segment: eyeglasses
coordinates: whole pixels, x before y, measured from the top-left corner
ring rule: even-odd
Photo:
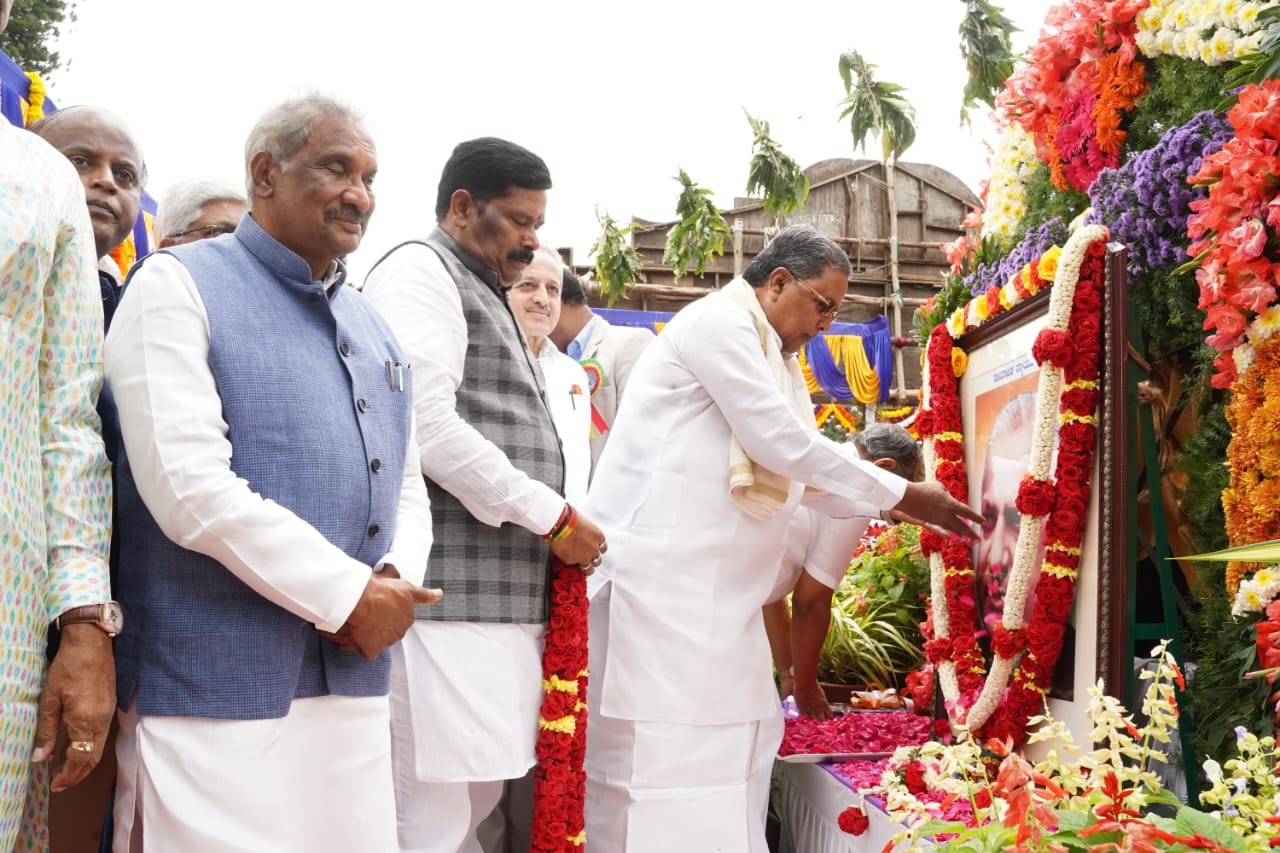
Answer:
[[[225,223],[216,223],[197,227],[169,235],[169,237],[174,239],[195,234],[200,234],[202,238],[211,238],[226,234],[233,233],[236,229],[237,225]]]
[[[812,295],[818,307],[820,317],[833,320],[837,317],[840,307],[839,303],[834,302],[829,298],[820,293],[803,279],[791,273],[794,281],[800,284],[808,290]]]

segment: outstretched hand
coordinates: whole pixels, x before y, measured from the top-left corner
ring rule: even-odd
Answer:
[[[909,482],[902,499],[893,509],[893,515],[900,520],[926,527],[944,536],[953,534],[967,539],[974,538],[974,533],[965,521],[980,523],[984,520],[981,514],[952,497],[943,485],[937,482],[919,483]]]

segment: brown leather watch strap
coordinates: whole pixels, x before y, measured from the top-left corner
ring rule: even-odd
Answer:
[[[64,626],[72,624],[89,623],[95,624],[111,637],[115,637],[119,629],[110,624],[108,607],[119,606],[109,602],[105,603],[84,605],[69,609],[58,617],[55,621],[55,625],[60,631]]]

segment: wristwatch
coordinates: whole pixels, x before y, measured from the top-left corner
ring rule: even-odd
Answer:
[[[55,625],[60,631],[65,625],[83,623],[93,623],[109,636],[113,638],[122,632],[124,624],[123,614],[121,606],[116,601],[109,601],[104,603],[86,605],[73,608],[60,615],[55,621]]]

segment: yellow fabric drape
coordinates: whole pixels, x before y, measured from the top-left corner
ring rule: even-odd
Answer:
[[[865,405],[878,402],[880,394],[879,376],[869,363],[860,336],[850,335],[825,335],[823,338],[837,365],[843,368],[846,380],[855,401]],[[824,393],[813,374],[802,348],[798,356],[809,394]]]

